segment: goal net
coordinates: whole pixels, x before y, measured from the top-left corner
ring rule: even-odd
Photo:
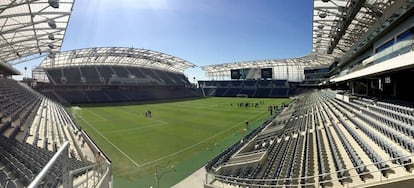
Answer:
[[[236,97],[239,98],[248,98],[248,94],[236,94]]]

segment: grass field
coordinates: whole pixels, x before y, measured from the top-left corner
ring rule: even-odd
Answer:
[[[205,164],[209,160],[246,134],[244,121],[248,120],[251,127],[257,127],[266,119],[270,117],[268,110],[268,105],[279,105],[283,103],[287,103],[290,99],[263,99],[241,98],[204,98],[194,100],[137,105],[71,108],[71,111],[79,124],[86,131],[111,159],[115,187],[155,187],[156,179],[154,173],[158,171],[160,187],[169,187],[177,183]],[[253,107],[241,108],[236,105],[240,102],[264,103],[257,108]],[[144,116],[146,110],[152,111],[152,119]]]

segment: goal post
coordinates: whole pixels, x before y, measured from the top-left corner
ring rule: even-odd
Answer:
[[[236,94],[236,97],[239,98],[248,98],[248,94]]]

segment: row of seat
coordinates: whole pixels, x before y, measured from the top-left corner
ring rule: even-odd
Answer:
[[[70,141],[69,150],[70,154],[68,162],[70,167],[68,170],[72,170],[80,168],[91,164],[88,162],[81,162],[82,156],[88,154],[91,161],[94,161],[94,154],[90,154],[91,150],[88,145],[83,146],[83,138],[78,128],[62,105],[52,101],[28,87],[13,80],[0,78],[0,173],[0,178],[6,179],[0,183],[2,183],[0,187],[12,187],[15,185],[19,187],[27,186],[52,157],[57,150],[66,141]],[[41,187],[57,187],[61,181],[63,159],[58,159],[59,162],[49,171],[47,176],[43,180]]]
[[[119,88],[118,87],[112,88],[106,88],[84,89],[79,86],[72,86],[75,87],[70,89],[66,88],[54,88],[52,92],[48,91],[43,93],[51,98],[58,98],[60,102],[64,102],[72,104],[93,103],[111,103],[126,102],[149,101],[171,99],[190,98],[194,97],[198,97],[201,95],[198,90],[194,88],[182,87],[174,87],[176,86],[168,87],[146,86],[131,86]]]
[[[414,126],[414,117],[413,115],[409,115],[405,114],[395,111],[375,105],[369,105],[368,107],[369,109],[383,114],[389,117],[390,117],[395,120],[402,122],[411,126]]]
[[[90,85],[114,84],[112,83],[123,84],[142,84],[177,85],[186,86],[190,85],[189,81],[182,73],[172,72],[155,69],[140,67],[112,66],[88,66],[84,67],[71,67],[67,68],[51,69],[47,70],[47,74],[49,79],[54,83],[58,85],[66,84],[75,85],[92,84]]]
[[[29,185],[34,178],[48,162],[53,156],[53,152],[41,149],[29,144],[21,143],[14,139],[8,139],[1,137],[0,140],[0,162],[3,164],[7,164],[6,167],[13,175],[13,176],[18,178],[19,182],[25,186]],[[58,161],[47,174],[42,186],[47,187],[56,187],[59,182],[59,177],[61,177],[62,173],[63,158],[59,158]],[[88,165],[71,157],[68,162],[69,166],[68,167],[69,170],[77,169]]]
[[[411,106],[405,106],[397,104],[388,103],[386,102],[373,100],[371,99],[364,98],[358,97],[360,98],[356,98],[352,99],[352,102],[355,103],[359,104],[382,113],[385,113],[390,117],[395,119],[406,123],[412,125],[414,125],[414,108]]]
[[[335,121],[332,121],[334,129],[340,140],[347,153],[351,160],[353,165],[356,169],[358,173],[358,174],[362,174],[366,172],[367,170],[361,159],[358,155],[357,153],[348,141],[344,134],[338,126]],[[342,117],[339,117],[339,121],[343,124],[345,124],[345,122]],[[330,111],[334,111],[333,110],[329,105],[327,106]],[[327,102],[330,104],[333,104],[328,100]],[[362,180],[363,180],[363,176],[360,176]]]
[[[390,118],[396,125],[392,126],[380,121],[378,117],[385,119],[394,113],[382,114],[369,108],[377,101],[367,100],[360,100],[354,103],[336,99],[334,94],[324,92],[312,92],[299,98],[290,106],[292,111],[288,121],[282,114],[280,122],[276,119],[274,124],[264,129],[264,133],[254,139],[250,144],[257,144],[267,141],[272,145],[263,148],[267,150],[264,158],[258,163],[239,164],[235,166],[223,166],[223,171],[217,170],[219,180],[235,185],[267,186],[280,185],[278,186],[305,185],[312,184],[316,186],[331,186],[335,187],[348,185],[357,186],[366,181],[376,181],[376,177],[386,178],[410,174],[411,159],[408,155],[413,152],[411,130],[408,123]],[[268,130],[277,130],[274,126],[285,127],[284,132],[277,135],[276,140]],[[394,175],[392,169],[396,169],[400,174]],[[217,163],[217,167],[225,163]],[[243,148],[250,148],[249,144]],[[406,171],[399,171],[405,167]]]
[[[298,135],[299,138],[297,139],[293,150],[292,149],[292,154],[286,157],[287,161],[289,162],[285,163],[284,168],[280,171],[286,175],[282,176],[278,176],[286,179],[285,182],[279,182],[288,185],[292,182],[291,178],[294,177],[299,177],[300,173],[301,158],[305,139],[305,136]],[[296,178],[293,182],[293,184],[297,184],[298,182]]]
[[[382,121],[378,121],[374,118],[379,118],[383,120],[385,120],[386,119],[379,114],[378,114],[366,109],[361,110],[366,114],[365,116],[359,115],[357,116],[363,116],[359,118],[361,118],[374,128],[381,132],[396,143],[397,143],[407,149],[411,152],[413,152],[414,150],[414,141],[410,138],[393,128],[389,126],[382,124]]]
[[[395,130],[408,136],[413,137],[414,137],[414,126],[412,126],[404,122],[399,121],[392,118],[391,118],[385,114],[381,113],[379,113],[376,111],[372,111],[368,109],[363,109],[363,111],[371,116],[377,120],[391,127]]]
[[[315,134],[316,140],[317,149],[316,151],[318,154],[317,158],[318,164],[317,162],[318,168],[318,175],[319,181],[325,181],[326,179],[330,179],[329,175],[324,175],[328,173],[329,173],[330,170],[328,165],[327,163],[328,157],[324,146],[322,141],[321,136],[320,130],[315,130]]]
[[[290,83],[286,80],[235,80],[233,81],[199,81],[199,85],[203,86],[204,87],[251,87],[286,87]]]
[[[406,106],[390,103],[378,101],[379,102],[376,102],[377,105],[391,110],[395,112],[404,113],[402,114],[410,115],[412,118],[414,115],[414,108]]]
[[[92,151],[88,146],[83,138],[80,133],[79,129],[66,111],[63,106],[46,98],[42,99],[42,106],[38,110],[37,114],[29,131],[29,133],[25,138],[25,142],[47,149],[47,150],[56,152],[64,143],[66,141],[70,142],[69,148],[69,152],[71,156],[80,160],[84,160],[89,156],[93,156]]]
[[[377,133],[371,130],[357,122],[354,123],[359,126],[359,128],[379,146],[393,159],[408,170],[409,170],[409,166],[404,164],[411,163],[411,159],[400,149],[393,147],[391,143],[382,138],[379,134],[380,132],[386,137],[387,137],[395,143],[412,152],[412,142],[411,138],[406,137],[399,133],[394,129],[385,125],[382,125],[381,122],[375,121],[375,117],[378,117],[379,115],[363,107],[359,107],[360,110],[365,113],[360,113],[359,111],[354,115],[363,121],[368,125],[375,129],[379,132]],[[354,121],[351,116],[349,116],[350,120]],[[380,166],[385,166],[384,164]],[[364,100],[367,101],[369,100]]]
[[[301,177],[301,179],[299,183],[301,184],[312,183],[314,182],[313,178],[307,178],[313,176],[315,172],[314,171],[314,160],[302,160],[301,173],[300,179]],[[313,134],[314,133],[310,133],[309,129],[306,130],[305,139],[304,150],[303,154],[303,158],[308,159],[314,159]]]
[[[325,125],[324,128],[326,135],[328,139],[328,144],[330,148],[331,154],[333,158],[336,171],[337,171],[337,175],[339,179],[343,178],[344,176],[345,171],[346,167],[343,162],[342,157],[339,153],[335,142],[333,139],[333,137],[330,129]]]
[[[241,88],[226,87],[215,88],[209,87],[207,88],[201,88],[204,92],[206,96],[228,97],[235,97],[240,94],[244,94],[250,97],[264,98],[269,97],[275,98],[273,97],[281,97],[281,98],[293,96],[303,91],[301,90],[293,87],[287,88],[263,88],[259,87]]]
[[[5,171],[1,169],[0,170],[0,187],[7,188],[15,188],[19,187],[18,183],[16,179],[13,179],[12,175],[9,174]]]
[[[388,168],[388,165],[383,161],[385,161],[368,143],[357,133],[355,129],[353,129],[342,117],[338,117],[341,123],[344,127],[350,134],[354,140],[358,143],[359,147],[367,154],[370,159],[372,163],[374,163],[378,170],[380,170],[385,176],[385,171],[384,169]],[[349,111],[348,111],[344,108],[345,104],[343,102],[339,101],[335,101],[337,105],[332,106],[338,109],[343,115],[355,125],[359,125],[359,121],[358,123],[352,116]]]
[[[400,149],[395,148],[387,141],[383,139],[375,132],[362,126],[361,125],[360,129],[377,144],[387,153],[389,154],[391,158],[399,158],[404,156]],[[407,158],[401,158],[403,159],[398,159],[399,164],[403,164],[411,162],[411,159]],[[370,121],[366,119],[364,119],[367,121]],[[371,124],[372,126],[372,123],[368,123]]]
[[[1,134],[7,137],[14,137],[22,130],[24,131],[32,118],[33,111],[37,108],[40,103],[41,96],[32,90],[27,89],[16,81],[2,78],[0,78],[0,134]]]

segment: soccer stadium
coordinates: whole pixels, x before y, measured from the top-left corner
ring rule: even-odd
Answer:
[[[88,46],[64,51],[75,6],[75,0],[0,0],[0,188],[41,187],[176,187],[215,188],[260,187],[411,187],[414,180],[414,91],[411,87],[414,69],[414,0],[313,0],[311,38],[311,51],[304,56],[276,59],[238,61],[227,63],[213,62],[209,65],[200,65],[173,54],[145,48],[118,46]],[[40,60],[32,70],[30,79],[25,72],[22,80],[14,79],[16,75],[22,75],[19,64]],[[186,70],[200,66],[207,79],[197,80],[188,76]]]

